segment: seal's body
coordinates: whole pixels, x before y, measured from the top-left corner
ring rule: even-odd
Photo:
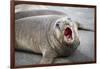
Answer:
[[[67,56],[71,54],[76,50],[80,43],[78,33],[78,28],[76,24],[66,16],[62,15],[42,15],[40,16],[34,16],[23,18],[16,20],[15,24],[16,42],[16,48],[19,48],[30,50],[37,53],[42,53],[43,56],[40,62],[42,64],[47,64],[52,63],[55,57],[60,56]]]

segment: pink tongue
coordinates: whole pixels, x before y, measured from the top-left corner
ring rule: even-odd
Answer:
[[[66,28],[64,32],[64,35],[69,38],[71,38],[72,34],[72,32],[70,28]]]

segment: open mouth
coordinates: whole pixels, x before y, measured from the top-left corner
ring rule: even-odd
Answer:
[[[71,28],[67,27],[64,31],[64,36],[67,38],[65,39],[69,41],[72,40],[72,32]]]

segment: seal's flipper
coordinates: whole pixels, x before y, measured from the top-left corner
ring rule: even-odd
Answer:
[[[77,25],[79,30],[91,31],[93,31],[95,30],[86,25],[79,23],[80,22],[75,22]]]
[[[42,57],[41,62],[40,60],[40,64],[49,64],[53,63],[54,59],[55,58],[50,58]]]
[[[48,47],[48,50],[43,51],[43,56],[40,62],[40,64],[49,64],[53,63],[55,58],[57,55],[57,53],[56,52],[52,50]],[[47,49],[47,48],[46,47],[46,49]],[[50,50],[49,51],[49,49],[50,49]]]

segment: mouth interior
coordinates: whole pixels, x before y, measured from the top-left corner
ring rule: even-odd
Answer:
[[[64,31],[64,36],[66,36],[66,38],[71,39],[72,39],[72,31],[68,26]]]

